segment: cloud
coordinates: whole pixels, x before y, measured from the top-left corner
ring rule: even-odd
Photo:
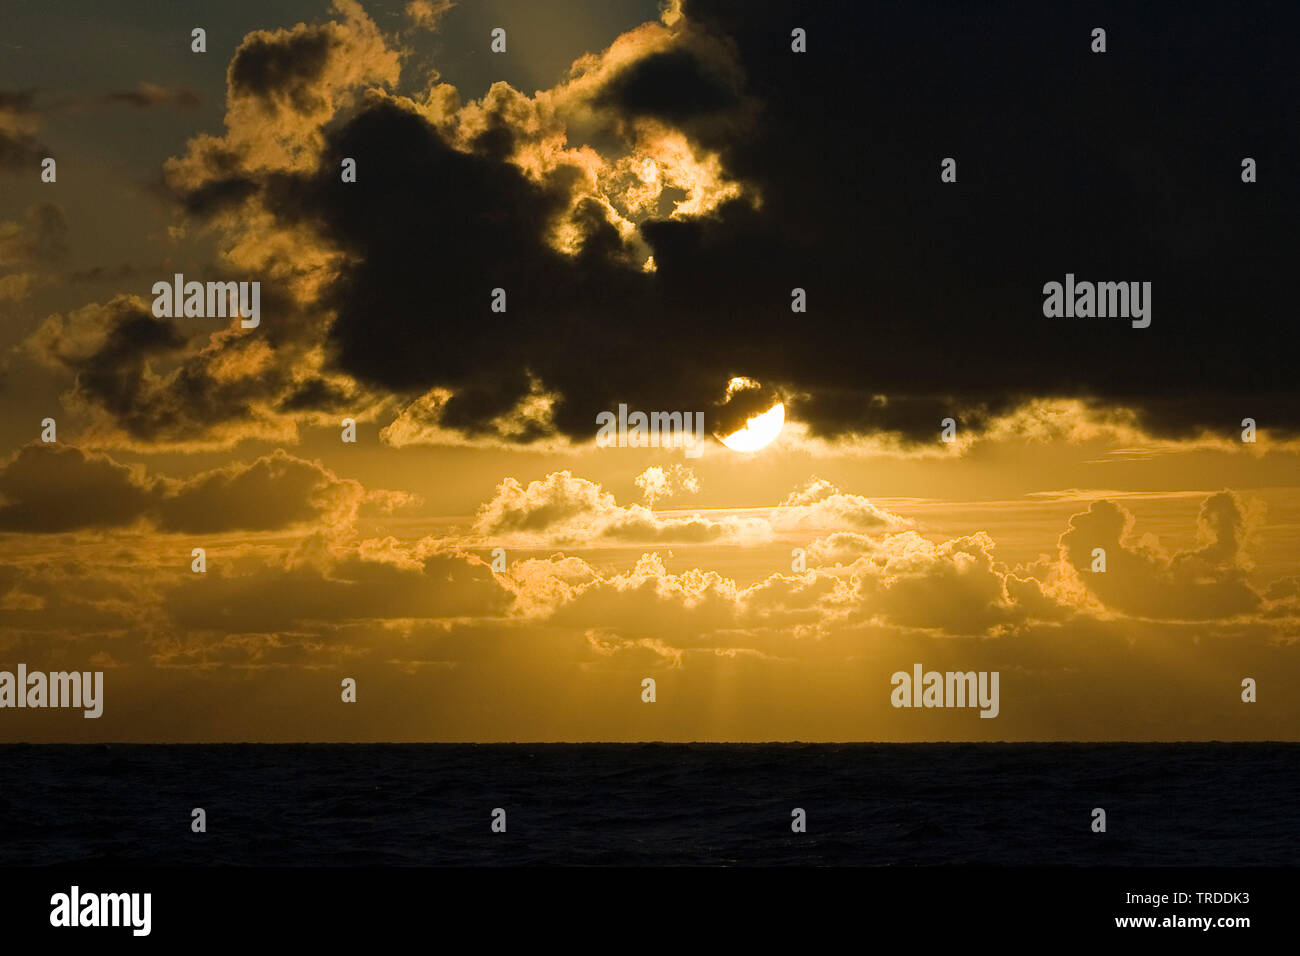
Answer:
[[[1294,625],[1300,618],[1294,575],[1259,587],[1264,598],[1254,612],[1202,619],[1132,617],[1084,591],[1066,554],[1013,569],[998,560],[993,536],[980,530],[933,541],[914,530],[836,533],[809,546],[810,568],[772,574],[747,586],[706,563],[712,549],[647,549],[630,563],[611,568],[562,551],[544,557],[511,557],[507,570],[495,573],[458,533],[416,539],[330,535],[326,527],[310,523],[289,543],[289,534],[242,535],[210,549],[207,575],[192,575],[181,557],[144,546],[150,538],[127,531],[82,537],[46,556],[27,543],[0,566],[0,645],[15,659],[80,662],[92,655],[107,666],[122,667],[119,679],[156,687],[156,670],[193,670],[200,695],[257,671],[278,670],[275,693],[288,686],[315,700],[312,689],[331,673],[358,675],[370,695],[431,678],[431,671],[455,675],[428,698],[441,706],[435,724],[463,715],[461,703],[504,686],[525,689],[544,675],[548,695],[535,712],[512,712],[502,729],[474,717],[455,732],[463,736],[540,735],[536,721],[572,714],[575,728],[591,718],[592,695],[618,700],[649,673],[659,677],[661,696],[687,702],[723,688],[736,702],[726,711],[726,731],[693,711],[674,732],[688,738],[792,734],[779,723],[755,725],[772,708],[774,688],[798,688],[781,705],[824,720],[801,735],[855,735],[849,715],[863,716],[873,736],[967,738],[972,731],[943,717],[911,731],[889,710],[888,674],[922,660],[928,668],[1001,670],[1006,707],[997,734],[1008,738],[1107,736],[1079,701],[1099,713],[1114,713],[1157,666],[1177,655],[1179,679],[1169,685],[1178,693],[1137,723],[1124,723],[1122,732],[1135,737],[1186,736],[1188,702],[1211,696],[1223,673],[1294,673]],[[1222,496],[1210,496],[1200,513],[1200,540],[1183,551],[1184,559],[1245,568],[1258,514]],[[194,507],[225,509],[206,494],[233,494],[245,465],[236,474],[201,473]],[[99,484],[124,481],[148,493],[156,478],[95,457],[109,473]],[[590,501],[593,490],[555,480],[538,502]],[[1248,726],[1196,719],[1196,733],[1254,733]],[[815,503],[839,492],[813,482],[791,497]],[[601,503],[562,507],[538,520],[543,527]],[[637,727],[601,733],[636,739]],[[834,553],[837,560],[818,565],[812,555]],[[391,723],[377,723],[374,734],[391,735]],[[1152,662],[1134,677],[1134,658]],[[249,732],[269,733],[264,720]]]
[[[175,452],[228,446],[248,438],[282,442],[297,440],[299,422],[336,425],[342,409],[359,422],[376,416],[375,401],[361,393],[348,378],[324,371],[321,352],[297,352],[290,342],[276,349],[277,330],[254,336],[239,328],[235,318],[204,339],[188,334],[175,319],[154,317],[144,299],[120,295],[105,303],[92,303],[72,312],[50,315],[25,342],[25,350],[43,364],[73,374],[73,386],[63,397],[65,405],[89,421],[77,440],[86,446],[152,449],[162,445]],[[284,314],[285,304],[273,290],[262,295],[263,306]],[[290,352],[298,355],[295,362],[283,361]]]
[[[338,0],[338,21],[251,33],[237,49],[228,73],[226,134],[195,136],[184,155],[164,164],[165,181],[182,212],[222,226],[221,263],[189,278],[245,281],[251,273],[262,285],[263,325],[255,336],[226,323],[199,332],[169,320],[154,319],[144,301],[127,294],[50,317],[27,342],[27,351],[48,366],[72,372],[76,382],[63,401],[90,423],[77,439],[86,446],[187,451],[229,447],[244,439],[295,442],[300,424],[337,424],[341,409],[359,421],[373,420],[390,397],[367,392],[354,378],[330,367],[315,290],[332,275],[337,252],[306,231],[275,223],[249,205],[262,187],[259,177],[313,163],[323,141],[322,127],[349,104],[360,86],[396,82],[399,59],[357,3]],[[148,100],[161,100],[160,88],[135,90]],[[28,285],[10,281],[3,291],[23,295]]]
[[[4,91],[0,89],[0,171],[16,173],[26,169],[32,176],[37,174],[37,165],[42,158],[49,155],[49,150],[34,136],[40,124],[35,106],[35,90]]]
[[[98,98],[98,102],[109,105],[125,105],[138,109],[150,109],[158,106],[171,105],[188,109],[198,108],[201,99],[194,92],[186,89],[171,89],[155,84],[142,81],[132,89],[115,91],[105,94]]]
[[[887,621],[901,626],[934,629],[953,634],[987,634],[1004,625],[1023,622],[1046,611],[1055,619],[1065,615],[1046,596],[1040,584],[1027,578],[1019,579],[1020,588],[1012,589],[1013,575],[993,557],[995,542],[985,531],[936,544],[911,531],[891,535],[858,564],[857,592],[868,612],[881,613]]]
[[[478,542],[519,542],[534,546],[554,546],[584,542],[755,542],[770,539],[771,529],[763,519],[728,517],[717,521],[700,516],[660,516],[641,505],[620,506],[612,494],[603,490],[599,484],[562,470],[524,486],[516,478],[508,477],[498,485],[495,496],[478,508],[471,531]]]
[[[1077,440],[1089,436],[1232,444],[1247,413],[1273,442],[1300,436],[1300,405],[1285,357],[1296,352],[1295,328],[1269,318],[1289,307],[1286,265],[1300,250],[1268,212],[1297,188],[1283,181],[1272,205],[1241,202],[1241,184],[1204,158],[1188,165],[1174,130],[1196,128],[1198,95],[1217,102],[1221,91],[1188,64],[1195,43],[1162,49],[1164,72],[1193,77],[1191,90],[1060,87],[1072,113],[1119,124],[1146,164],[1091,149],[1091,123],[1061,124],[1040,80],[1060,66],[1039,47],[980,48],[1005,66],[991,86],[965,83],[975,54],[961,30],[1012,37],[1028,28],[958,22],[918,59],[910,41],[876,52],[895,85],[843,70],[852,43],[881,29],[864,11],[806,11],[804,29],[830,46],[826,55],[788,52],[789,12],[777,4],[680,3],[576,61],[556,86],[528,95],[500,82],[469,103],[445,82],[411,94],[398,88],[403,50],[353,0],[337,0],[332,20],[248,34],[229,66],[224,135],[199,135],[164,170],[180,211],[218,236],[224,269],[259,275],[279,299],[265,332],[270,348],[257,377],[233,389],[208,372],[227,349],[247,368],[248,343],[220,333],[182,359],[187,407],[163,424],[140,406],[149,389],[111,396],[84,391],[134,442],[171,441],[199,448],[253,434],[292,436],[294,415],[337,408],[341,395],[401,412],[383,434],[401,444],[453,437],[476,443],[590,442],[596,413],[618,407],[715,411],[727,381],[744,375],[785,396],[790,420],[811,441],[869,440],[900,453],[933,453],[940,421],[956,418],[963,448],[977,437]],[[1044,320],[1040,288],[1069,269],[1086,278],[1153,281],[1155,317],[1149,330],[1101,320]],[[1032,190],[1003,188],[1019,172],[972,121],[993,103],[1040,131],[1023,158],[1037,177]],[[1247,108],[1219,118],[1229,132],[1276,156],[1293,152],[1297,132],[1266,108],[1267,97],[1241,96]],[[954,190],[938,186],[934,143],[944,140],[970,171]],[[891,12],[888,27],[904,39],[928,34],[928,13]],[[1139,103],[1171,121],[1149,128],[1113,103]],[[1059,210],[1075,208],[1081,181],[1098,193],[1064,228]],[[1205,182],[1232,182],[1233,201],[1210,198]],[[1289,88],[1264,55],[1263,88]],[[340,182],[342,159],[358,161],[357,183]],[[794,287],[807,291],[808,312],[789,312]],[[1131,10],[1125,24],[1147,30],[1151,13]],[[415,5],[409,15],[422,23],[443,7]],[[507,290],[507,311],[491,311],[492,289]],[[901,114],[894,99],[902,86],[916,92]],[[885,120],[845,125],[844,111]],[[1204,355],[1220,356],[1212,376],[1202,374]],[[1242,361],[1241,335],[1255,344]]]
[[[586,626],[633,641],[668,634],[674,647],[744,648],[779,657],[793,654],[792,640],[835,640],[841,647],[850,634],[866,629],[884,629],[891,633],[926,632],[955,636],[1007,636],[1037,623],[1067,620],[1075,611],[1049,594],[1041,582],[1014,574],[992,558],[993,541],[984,533],[935,545],[912,532],[891,535],[849,566],[811,568],[803,573],[776,573],[746,588],[712,570],[669,571],[659,553],[645,553],[631,570],[605,575],[587,567],[580,576],[569,569],[565,579],[549,576],[551,562],[531,561],[512,587],[530,619],[573,627]]]
[[[0,222],[0,268],[39,263],[43,264],[56,261],[66,256],[68,250],[67,241],[68,228],[63,208],[57,204],[46,202],[30,204],[25,213],[25,223],[9,221]]]
[[[911,525],[908,520],[875,506],[870,500],[862,496],[845,493],[826,480],[812,477],[800,488],[791,493],[773,513],[771,518],[772,526],[783,530],[832,529],[847,531],[871,531],[900,530]]]
[[[653,508],[656,501],[673,496],[678,493],[697,494],[700,490],[700,482],[691,468],[677,464],[666,468],[661,466],[650,466],[634,479],[634,484],[640,489],[648,506]]]
[[[410,499],[392,492],[367,492],[357,481],[341,478],[318,463],[293,457],[280,450],[249,463],[236,463],[181,479],[147,475],[141,468],[124,465],[104,456],[61,445],[28,444],[0,469],[0,532],[55,533],[84,529],[141,526],[165,533],[212,534],[236,531],[269,531],[321,523],[334,528],[351,526],[363,505],[372,502],[392,504]]]
[[[163,597],[177,627],[217,633],[311,631],[328,634],[344,622],[428,620],[490,617],[507,613],[512,595],[495,583],[491,572],[483,562],[458,555],[436,553],[425,556],[413,567],[392,562],[387,556],[362,549],[339,555],[325,569],[311,562],[293,563],[286,567],[209,571],[206,580],[184,579]]]
[[[771,542],[777,528],[860,527],[877,532],[840,531],[810,544],[808,554],[824,563],[799,573],[776,573],[748,588],[705,568],[670,573],[659,554],[646,553],[631,570],[610,575],[568,556],[516,561],[501,581],[527,616],[637,637],[670,632],[680,644],[682,629],[716,642],[720,631],[743,636],[784,626],[813,637],[867,622],[960,635],[1003,634],[1034,621],[1061,621],[1078,612],[1068,590],[1025,571],[1015,571],[993,558],[994,540],[984,532],[935,544],[913,530],[898,531],[906,522],[820,480],[811,480],[773,513],[772,523],[752,518],[738,531],[730,519],[660,517],[636,505],[624,509],[595,483],[559,471],[525,487],[508,478],[476,513],[473,541],[481,548],[485,542],[515,540],[533,547],[602,541]],[[453,535],[446,540],[462,548],[470,539]]]
[[[606,57],[583,64],[560,92],[530,100],[499,84],[482,102],[443,116],[433,106],[380,94],[373,85],[395,82],[397,57],[357,6],[342,3],[343,21],[249,34],[231,62],[225,137],[196,136],[185,155],[167,163],[167,181],[185,210],[219,224],[229,237],[228,260],[294,278],[289,311],[329,317],[328,339],[304,322],[283,333],[274,359],[281,369],[318,353],[365,391],[440,394],[436,421],[386,431],[397,441],[423,440],[433,425],[448,433],[521,442],[575,433],[580,407],[565,394],[566,423],[532,411],[540,396],[558,395],[548,384],[552,362],[572,363],[571,355],[536,348],[535,334],[596,297],[610,303],[635,300],[645,283],[635,230],[613,207],[590,164],[595,158],[589,147],[547,152],[555,113],[588,115],[600,128],[617,132],[618,120],[599,96],[601,84],[626,68],[639,52],[678,43],[700,55],[724,56],[726,47],[710,39],[652,24],[617,42]],[[482,361],[485,352],[499,349],[503,332],[486,322],[460,324],[457,349],[436,348],[416,364],[412,349],[391,349],[397,335],[409,337],[413,302],[409,279],[417,260],[430,281],[446,285],[439,303],[450,314],[465,315],[493,286],[475,288],[466,281],[475,269],[492,271],[519,304],[502,319],[509,328],[524,311],[530,338],[504,363]],[[630,144],[639,191],[686,188],[685,207],[704,213],[711,207],[708,161],[676,133],[654,134],[655,149],[636,147],[649,133],[640,125],[619,132]],[[417,206],[425,206],[423,223],[457,221],[462,235],[454,245],[428,236],[438,249],[431,258],[425,246],[426,227],[407,229],[401,223]],[[363,171],[353,190],[337,191],[339,161],[353,156]],[[529,289],[560,294],[563,301],[529,304]],[[137,426],[128,430],[137,442],[165,437]],[[406,182],[404,201],[380,184]],[[296,393],[295,409],[310,403],[311,391]],[[642,382],[646,400],[656,391]]]
[[[1200,548],[1167,553],[1153,537],[1136,537],[1134,515],[1121,505],[1105,500],[1092,503],[1086,512],[1074,515],[1060,541],[1060,557],[1076,572],[1080,581],[1105,607],[1132,616],[1176,620],[1196,620],[1228,618],[1255,612],[1262,599],[1246,578],[1249,561],[1245,545],[1259,519],[1258,511],[1247,506],[1235,492],[1225,491],[1204,499],[1197,521]],[[1100,548],[1105,552],[1105,572],[1093,572],[1094,550]]]
[[[222,138],[203,134],[191,140],[187,154],[166,163],[167,183],[179,193],[248,181],[250,176],[268,171],[311,167],[320,148],[323,126],[351,103],[357,89],[371,84],[392,85],[400,74],[399,56],[356,0],[335,0],[331,7],[341,18],[312,25],[300,23],[289,29],[252,31],[238,45],[227,71],[226,133]]]
[[[404,6],[404,11],[416,27],[427,30],[435,29],[439,21],[454,5],[452,0],[411,0]]]
[[[1012,636],[1083,620],[1110,620],[1117,614],[1177,621],[1239,621],[1262,610],[1273,616],[1295,617],[1295,582],[1279,581],[1270,587],[1268,608],[1245,578],[1247,557],[1240,543],[1251,538],[1260,516],[1228,491],[1206,498],[1198,518],[1201,546],[1168,556],[1153,544],[1128,541],[1132,517],[1110,502],[1095,502],[1086,514],[1074,515],[1061,539],[1060,562],[1013,569],[996,559],[994,538],[984,531],[935,543],[912,530],[871,535],[842,531],[814,542],[807,550],[816,563],[803,573],[776,573],[747,588],[704,568],[672,573],[657,554],[645,554],[630,571],[605,575],[586,565],[531,560],[512,573],[513,588],[532,617],[576,626],[580,623],[632,639],[672,633],[674,645],[745,646],[768,652],[778,651],[767,632],[785,628],[794,636],[825,638],[868,626],[959,636]],[[1093,541],[1110,542],[1106,575],[1088,574]],[[1078,591],[1078,577],[1086,577],[1087,594]]]
[[[25,222],[5,221],[0,223],[0,301],[25,299],[34,289],[49,282],[51,267],[66,256],[68,251],[67,238],[68,228],[62,207],[54,203],[40,202],[28,206],[25,213]]]
[[[10,300],[15,301],[26,298],[39,281],[36,275],[29,273],[14,273],[0,276],[0,301]]]
[[[0,530],[51,533],[86,528],[128,525],[142,516],[153,500],[152,492],[129,467],[99,456],[89,456],[77,449],[58,446],[27,445],[0,470],[0,493],[5,501],[0,507]]]

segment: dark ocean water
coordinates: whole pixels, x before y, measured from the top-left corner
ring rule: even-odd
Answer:
[[[511,865],[519,864],[874,865],[988,864],[1257,866],[1300,864],[1300,744],[906,744],[586,745],[408,745],[0,746],[0,865],[76,864],[279,865]],[[492,834],[489,815],[496,806],[507,810],[507,833]],[[207,810],[207,834],[190,833],[193,807]],[[1108,833],[1090,832],[1093,807],[1107,810]],[[792,808],[807,810],[808,832],[791,833]]]

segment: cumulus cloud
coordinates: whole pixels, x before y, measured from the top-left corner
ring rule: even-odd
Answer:
[[[1246,505],[1235,492],[1225,491],[1206,498],[1200,510],[1197,523],[1200,548],[1169,553],[1153,537],[1136,535],[1134,515],[1121,505],[1105,500],[1094,502],[1086,512],[1074,515],[1060,541],[1060,555],[1078,575],[1079,581],[1109,609],[1135,616],[1177,620],[1196,620],[1231,617],[1257,611],[1262,598],[1246,578],[1250,560],[1245,547],[1259,518],[1258,510]],[[1093,572],[1094,550],[1100,548],[1105,552],[1105,572]]]
[[[527,616],[574,626],[582,622],[602,632],[638,639],[671,632],[676,642],[730,643],[784,627],[804,636],[822,636],[850,627],[872,624],[961,635],[1001,634],[1034,621],[1062,621],[1078,611],[1058,584],[1006,566],[994,558],[994,540],[984,532],[935,544],[912,530],[896,531],[904,523],[855,496],[846,496],[827,482],[814,480],[790,495],[784,508],[825,508],[806,516],[810,526],[824,520],[870,527],[878,533],[840,532],[812,542],[808,553],[825,562],[798,573],[776,573],[746,588],[710,569],[670,572],[659,553],[646,553],[631,570],[610,574],[572,557],[518,560],[500,581]],[[726,541],[727,522],[697,518],[661,518],[636,505],[624,509],[595,483],[559,471],[526,487],[508,478],[475,517],[475,541],[520,540],[535,546],[593,542],[608,538],[623,542],[663,540]],[[759,531],[745,528],[748,540],[773,540],[771,525]],[[786,527],[800,527],[799,519],[789,519]]]
[[[1021,577],[994,560],[992,541],[985,533],[935,544],[909,532],[891,535],[849,565],[814,567],[802,573],[776,573],[745,588],[718,572],[697,568],[672,572],[658,553],[646,553],[627,571],[606,574],[571,559],[529,560],[520,572],[502,581],[519,599],[518,608],[531,619],[571,627],[587,626],[632,642],[661,637],[677,648],[743,648],[778,657],[793,654],[791,641],[837,639],[870,628],[964,636],[1008,635],[1038,622],[1062,621],[1076,613],[1031,577]]]
[[[937,541],[872,517],[870,531],[837,531],[810,542],[807,570],[772,573],[748,586],[708,567],[671,568],[661,550],[647,550],[630,568],[612,570],[559,550],[548,557],[517,557],[499,573],[478,552],[489,546],[531,549],[599,545],[775,542],[775,532],[761,519],[662,517],[639,505],[622,506],[596,483],[560,471],[526,485],[508,478],[478,510],[469,529],[407,542],[395,537],[357,539],[354,528],[362,508],[377,513],[411,501],[400,492],[373,491],[284,451],[177,480],[72,447],[29,445],[0,470],[0,531],[35,533],[109,528],[169,533],[269,532],[295,528],[310,532],[288,552],[249,550],[227,554],[201,583],[175,571],[119,574],[85,567],[58,572],[104,582],[88,586],[83,622],[112,630],[135,618],[161,641],[175,628],[211,634],[339,633],[353,622],[408,628],[415,622],[495,622],[579,635],[590,653],[608,661],[643,652],[685,667],[692,652],[743,653],[772,662],[806,654],[853,654],[855,635],[930,635],[1008,639],[1097,626],[1123,618],[1231,623],[1263,633],[1300,616],[1295,580],[1283,578],[1258,591],[1246,578],[1259,513],[1229,491],[1208,497],[1200,509],[1197,547],[1171,553],[1133,535],[1132,515],[1104,500],[1069,519],[1057,559],[1014,568],[997,559],[994,537],[982,531]],[[29,621],[55,591],[51,568],[12,567],[0,581],[0,603],[13,621]],[[809,508],[844,495],[829,483],[813,480],[789,495],[783,508]],[[1104,576],[1088,572],[1092,546],[1106,546],[1109,569]],[[874,515],[857,504],[841,514]]]
[[[550,697],[538,703],[538,719],[566,708],[572,694],[621,694],[649,672],[674,682],[659,688],[684,697],[725,686],[741,706],[770,710],[772,687],[801,687],[795,709],[815,698],[817,714],[867,708],[880,735],[908,734],[888,721],[887,674],[918,660],[940,669],[1000,669],[1009,701],[999,735],[1040,738],[1044,716],[1064,734],[1096,733],[1096,724],[1078,715],[1078,695],[1096,708],[1127,692],[1133,645],[1155,658],[1195,649],[1214,678],[1188,673],[1183,700],[1203,695],[1229,661],[1291,674],[1300,589],[1292,575],[1266,585],[1256,610],[1242,613],[1223,603],[1219,617],[1139,617],[1082,588],[1068,551],[1014,569],[998,560],[994,538],[983,530],[935,540],[914,531],[836,532],[811,543],[807,571],[774,573],[747,585],[707,564],[712,549],[648,548],[619,568],[558,550],[542,557],[512,555],[505,571],[494,569],[457,531],[422,538],[333,536],[319,523],[302,525],[305,536],[251,535],[211,551],[207,575],[190,575],[181,560],[137,546],[130,528],[62,549],[55,558],[21,553],[0,565],[0,645],[28,660],[84,660],[92,647],[98,660],[137,676],[147,669],[189,670],[220,680],[267,668],[319,688],[321,670],[361,675],[371,693],[434,667],[458,674],[445,688],[455,697],[530,685],[543,673]],[[276,485],[278,467],[297,501],[313,486],[327,514],[355,495],[296,461],[268,461],[166,482],[96,455],[57,468],[77,486],[55,492],[60,501],[89,498],[100,488],[132,503],[113,518],[153,534],[167,496],[188,500],[183,512],[227,510],[229,498]],[[499,490],[486,514],[502,528],[560,529],[574,514],[618,508],[597,487],[558,473],[539,483]],[[1250,506],[1212,495],[1202,507],[1200,541],[1177,561],[1245,568],[1254,528]],[[1129,733],[1179,736],[1180,714],[1152,717]],[[27,486],[5,469],[1,494],[54,480],[25,460]],[[790,497],[813,504],[839,492],[813,482]],[[457,733],[511,736],[520,730],[492,730],[477,717]],[[963,725],[929,724],[917,734],[968,734]],[[1147,586],[1178,589],[1188,582],[1169,572]],[[699,738],[704,726],[688,718],[680,733]],[[1086,513],[1071,520],[1067,536],[1086,526]],[[439,722],[462,712],[448,703]],[[581,713],[591,720],[590,699],[582,697]],[[1063,693],[1071,706],[1054,710]]]
[[[1020,579],[1022,590],[1009,588],[1013,575],[993,557],[995,542],[985,531],[936,544],[911,531],[890,536],[858,564],[857,590],[867,611],[883,614],[888,621],[902,626],[933,629],[956,634],[986,634],[1005,624],[1020,623],[1049,609],[1052,617],[1063,616],[1044,595],[1041,585],[1028,579]],[[1026,595],[1036,599],[1026,604]],[[1022,589],[1029,585],[1029,595]]]
[[[650,466],[634,479],[634,483],[641,491],[648,506],[653,508],[657,500],[673,497],[677,493],[696,494],[701,490],[698,478],[690,468],[677,463],[666,468],[661,466]]]
[[[758,542],[771,538],[771,528],[761,519],[731,517],[715,520],[699,516],[661,516],[640,505],[622,506],[597,483],[562,470],[523,486],[516,478],[507,478],[498,485],[495,496],[477,510],[471,531],[479,541],[517,541],[535,546],[570,545],[585,542]]]
[[[772,514],[771,521],[774,527],[784,530],[809,529],[833,529],[844,532],[900,530],[910,525],[908,520],[879,508],[863,496],[845,493],[824,479],[812,477],[800,488],[792,492]]]
[[[994,538],[985,531],[937,542],[909,529],[873,535],[842,531],[813,542],[808,551],[815,563],[802,573],[776,573],[746,588],[708,569],[670,572],[658,554],[647,554],[629,571],[608,575],[570,558],[529,561],[508,586],[520,597],[531,592],[528,614],[575,625],[579,622],[631,639],[671,633],[680,641],[730,644],[756,640],[755,634],[784,627],[792,635],[824,637],[858,627],[877,626],[958,636],[1006,636],[1083,619],[1106,620],[1117,614],[1166,619],[1233,621],[1253,613],[1294,614],[1295,582],[1278,581],[1270,588],[1268,609],[1244,577],[1247,559],[1239,543],[1249,538],[1258,515],[1230,492],[1207,497],[1197,520],[1202,546],[1169,555],[1153,544],[1130,541],[1131,516],[1109,502],[1095,502],[1086,514],[1074,515],[1061,539],[1060,561],[1013,568],[996,558]],[[1087,577],[1087,594],[1078,591],[1078,578],[1086,574],[1094,542],[1109,542],[1107,574]],[[529,513],[545,526],[571,512],[563,505],[548,513],[538,486],[531,507],[516,513],[520,521]],[[814,484],[797,496],[826,494]],[[765,640],[751,646],[772,652]]]

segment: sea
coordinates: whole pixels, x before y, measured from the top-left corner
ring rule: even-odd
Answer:
[[[0,745],[0,866],[727,866],[1294,866],[1300,863],[1300,743],[583,744]],[[194,810],[202,808],[206,832],[193,832]],[[1105,832],[1095,830],[1096,808],[1105,811]]]

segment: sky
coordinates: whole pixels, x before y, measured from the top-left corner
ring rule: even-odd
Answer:
[[[0,671],[104,671],[105,711],[0,708],[0,741],[1300,740],[1300,408],[1294,371],[1297,154],[1294,10],[1193,4],[1178,20],[1116,4],[1069,11],[1003,2],[955,13],[942,5],[434,0],[105,5],[10,3],[0,64]],[[1000,710],[894,707],[893,674],[923,670],[999,673]],[[622,407],[702,414],[707,429],[698,448],[603,446],[598,417]],[[153,286],[179,273],[192,282],[259,282],[260,320],[163,313]],[[1046,283],[1149,282],[1149,321],[1045,314]],[[719,440],[779,404],[785,424],[770,445],[745,453]]]

